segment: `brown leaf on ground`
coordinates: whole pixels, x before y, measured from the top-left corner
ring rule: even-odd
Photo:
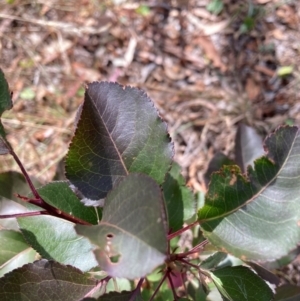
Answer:
[[[256,71],[260,72],[268,76],[272,77],[276,75],[276,71],[273,70],[262,65],[257,65],[254,67]]]
[[[208,59],[212,61],[214,66],[221,69],[222,72],[225,72],[227,70],[227,66],[222,62],[222,59],[219,53],[216,49],[214,45],[209,37],[201,36],[197,38],[197,43],[198,41],[199,45],[203,50]]]
[[[248,79],[247,77],[246,85],[245,87],[247,95],[249,99],[249,100],[254,101],[257,99],[261,92],[261,88],[260,87],[253,79],[254,78],[249,77]]]
[[[77,62],[73,62],[72,65],[73,72],[74,72],[79,76],[82,81],[95,81],[100,80],[100,74],[96,70],[91,68],[87,68],[82,64]]]
[[[296,29],[299,24],[299,18],[296,11],[290,6],[286,4],[279,7],[276,12],[277,15],[282,22],[288,24],[291,28],[295,28]]]

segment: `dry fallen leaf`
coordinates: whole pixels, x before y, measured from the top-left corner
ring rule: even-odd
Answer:
[[[245,85],[246,92],[248,96],[249,100],[254,101],[255,101],[261,92],[261,89],[259,85],[250,77],[249,77],[246,82],[246,87]]]
[[[214,66],[221,69],[222,72],[225,72],[227,70],[227,66],[223,63],[221,57],[219,53],[216,49],[211,40],[209,37],[202,36],[197,38],[197,43],[198,41],[199,45],[203,50],[208,59],[212,61]]]
[[[276,15],[280,18],[282,22],[287,24],[293,28],[297,28],[298,24],[299,24],[299,20],[296,12],[291,6],[287,5],[281,5],[276,12]]]

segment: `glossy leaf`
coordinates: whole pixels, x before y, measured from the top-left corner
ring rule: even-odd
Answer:
[[[39,255],[34,249],[30,247],[21,252],[13,258],[12,259],[8,261],[0,267],[0,278],[2,277],[9,272],[10,272],[26,264],[31,263],[38,259],[39,259]]]
[[[142,91],[132,87],[123,87],[115,83],[101,82],[95,82],[88,85],[85,95],[85,100],[81,108],[79,121],[66,158],[66,176],[82,193],[87,198],[97,200],[105,197],[107,192],[111,190],[120,179],[133,172],[139,172],[147,174],[159,183],[163,182],[166,173],[170,166],[173,153],[173,146],[167,133],[167,126],[159,117],[150,98]]]
[[[300,253],[300,248],[299,243],[297,247],[297,248],[294,249],[286,255],[274,261],[270,262],[264,262],[263,265],[266,269],[270,270],[281,269],[289,264],[297,258]]]
[[[34,216],[30,217],[18,218],[20,229],[26,240],[42,257],[50,260],[54,260],[63,264],[69,264],[83,271],[87,271],[98,265],[93,254],[91,245],[87,239],[78,235],[77,234],[74,229],[74,224],[65,220],[51,216]]]
[[[235,140],[235,157],[237,163],[244,173],[247,169],[248,165],[253,165],[254,160],[264,155],[263,142],[261,136],[257,133],[255,129],[244,124],[239,124]]]
[[[299,183],[300,171],[300,162],[299,158],[300,148],[300,135],[297,127],[282,127],[266,139],[267,156],[255,161],[255,169],[249,167],[247,177],[241,174],[239,168],[234,166],[225,166],[220,172],[213,174],[205,202],[205,206],[199,210],[198,215],[204,235],[216,246],[244,260],[275,260],[287,254],[295,248],[300,239],[299,223],[300,217],[300,187]],[[276,232],[276,239],[273,238]]]
[[[0,68],[0,119],[4,111],[11,109],[12,107],[13,106],[8,84],[5,78],[3,71]],[[7,143],[5,139],[5,132],[2,124],[0,120],[0,155],[5,154],[9,152],[9,150],[7,147]]]
[[[24,250],[29,247],[27,243],[25,241],[21,233],[11,230],[0,230],[0,266],[1,266],[16,255]]]
[[[96,285],[96,281],[91,279],[76,268],[69,266],[65,266],[55,262],[50,262],[46,260],[41,260],[28,264],[9,273],[0,279],[0,300],[3,301],[22,300],[39,301],[41,300],[46,301],[68,301],[81,300]]]
[[[25,241],[21,233],[11,230],[1,230],[0,233],[0,278],[6,273],[12,270],[30,262],[34,261],[36,253]]]
[[[178,230],[182,227],[184,222],[191,218],[195,213],[196,203],[192,191],[185,186],[185,180],[181,174],[181,170],[179,165],[174,162],[170,171],[169,171],[163,184],[163,188],[165,201],[168,214],[169,228],[174,232]]]
[[[209,270],[216,268],[219,264],[221,262],[228,256],[228,254],[220,252],[217,252],[215,253],[207,258],[208,259],[203,260],[200,264],[200,268],[206,269]]]
[[[99,225],[93,226],[87,226],[77,225],[76,230],[79,234],[89,238],[92,243],[98,247],[94,252],[101,268],[111,276],[116,277],[132,279],[142,277],[151,272],[154,268],[163,263],[166,255],[167,247],[167,240],[166,219],[163,199],[160,188],[156,182],[146,175],[140,174],[130,174],[112,191],[108,195],[103,212],[103,217]]]
[[[1,198],[0,201],[0,215],[10,215],[28,212],[28,209],[20,204],[14,201],[8,200]],[[19,228],[16,218],[2,218],[4,219],[0,219],[0,225],[3,229],[14,230],[18,230]]]
[[[101,209],[93,207],[87,207],[82,204],[80,200],[72,190],[69,186],[67,182],[52,182],[38,189],[40,196],[49,204],[73,216],[86,221],[93,224],[97,224],[99,219],[101,219]]]
[[[273,294],[270,288],[264,281],[248,268],[243,266],[236,266],[234,267],[227,267],[215,271],[210,273],[211,277],[221,294],[226,298],[231,301],[271,301],[273,298]]]

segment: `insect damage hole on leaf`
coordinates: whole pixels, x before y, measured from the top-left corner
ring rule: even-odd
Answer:
[[[118,255],[110,256],[109,258],[112,264],[113,263],[118,263],[121,257],[121,256],[119,253]]]
[[[113,250],[112,244],[112,240],[114,237],[114,235],[110,233],[109,232],[106,236],[106,240],[107,242],[105,248],[105,252],[106,250],[107,255],[110,260],[111,263],[118,263],[121,257],[121,254],[118,253]]]

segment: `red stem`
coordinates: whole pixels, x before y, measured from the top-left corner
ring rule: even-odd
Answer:
[[[34,212],[29,212],[13,214],[5,215],[0,215],[0,219],[9,218],[27,217],[29,216],[46,215],[50,214],[46,211],[36,211]]]
[[[112,278],[109,276],[105,277],[104,279],[100,280],[98,284],[90,291],[84,296],[85,298],[90,297],[102,287],[100,286],[107,285],[108,281]]]
[[[88,225],[92,225],[90,223],[75,217],[67,213],[62,211],[47,203],[40,197],[37,199],[28,199],[27,201],[32,204],[40,207],[44,209],[48,212],[49,215],[55,216],[69,221],[76,224]],[[24,197],[20,197],[23,199],[24,199]]]
[[[167,273],[169,272],[166,272],[161,280],[159,284],[155,290],[149,301],[152,301],[159,290],[161,286],[167,277]]]
[[[129,300],[129,301],[133,301],[136,300],[136,296],[139,292],[140,294],[140,289],[142,284],[144,280],[144,278],[141,278],[138,283],[137,286],[133,292]]]
[[[13,157],[16,162],[21,170],[24,177],[30,188],[30,189],[35,197],[36,199],[40,198],[40,197],[31,180],[28,174],[23,165],[14,151],[10,146],[10,153]]]
[[[195,222],[173,233],[169,234],[167,238],[169,239],[167,240],[170,240],[175,237],[181,234],[187,230],[191,228],[199,223],[200,222],[196,221]]]
[[[178,300],[178,296],[177,296],[175,288],[171,277],[170,278],[170,273],[171,272],[167,271],[167,276],[172,289],[173,294],[174,298],[174,300]]]
[[[21,170],[24,177],[26,181],[29,186],[31,191],[35,198],[36,199],[30,199],[17,195],[19,197],[24,200],[28,201],[30,203],[40,207],[46,210],[50,216],[51,215],[56,216],[77,224],[89,225],[91,224],[83,220],[79,219],[60,210],[54,207],[47,203],[43,200],[34,186],[28,174],[20,160],[17,155],[9,144],[7,144],[10,153],[18,165]],[[15,215],[13,215],[9,217],[15,217]]]
[[[189,255],[193,254],[197,252],[201,249],[207,244],[209,243],[207,239],[205,240],[194,247],[190,250],[184,253],[174,254],[176,258],[183,258],[188,256]]]

